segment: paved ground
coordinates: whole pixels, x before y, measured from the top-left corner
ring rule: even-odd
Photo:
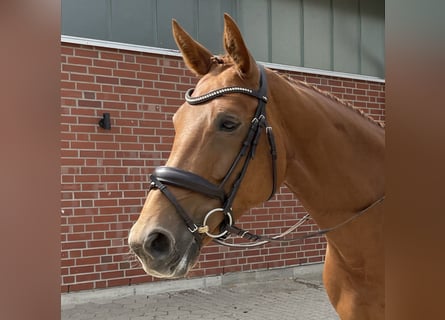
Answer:
[[[170,281],[169,287],[157,284],[144,285],[133,291],[114,289],[100,290],[84,293],[62,295],[62,320],[99,319],[116,320],[183,319],[232,320],[237,319],[248,320],[252,319],[281,320],[339,319],[329,302],[321,282],[321,267],[319,266],[299,267],[280,275],[276,272],[269,272],[234,275],[214,278],[213,281],[188,283]]]

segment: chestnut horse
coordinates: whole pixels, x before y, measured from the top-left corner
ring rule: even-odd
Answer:
[[[187,67],[200,78],[196,88],[186,93],[186,101],[178,110],[173,118],[176,133],[171,153],[165,167],[157,167],[151,177],[151,189],[138,219],[130,231],[128,243],[147,273],[156,277],[171,278],[184,277],[196,262],[201,248],[215,237],[226,236],[233,222],[249,209],[269,199],[276,187],[283,183],[296,195],[320,228],[334,229],[326,234],[327,246],[323,279],[329,298],[341,319],[383,319],[385,306],[384,287],[383,202],[385,189],[384,174],[385,134],[382,127],[353,108],[330,95],[303,83],[288,80],[282,76],[257,64],[247,48],[237,25],[229,16],[225,14],[223,41],[226,55],[215,57],[173,21],[173,34]],[[358,213],[366,213],[355,219]]]

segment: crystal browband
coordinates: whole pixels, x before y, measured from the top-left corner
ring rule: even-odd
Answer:
[[[189,89],[185,94],[185,99],[188,103],[192,105],[196,105],[204,103],[218,97],[225,95],[225,94],[240,93],[249,95],[259,99],[267,103],[267,97],[258,95],[258,93],[253,90],[246,88],[238,87],[234,86],[232,87],[227,87],[215,90],[201,96],[197,97],[191,97],[194,91],[194,88]]]

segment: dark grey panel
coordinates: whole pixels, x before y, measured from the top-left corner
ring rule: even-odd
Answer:
[[[228,2],[221,0],[198,0],[198,21],[197,40],[207,48],[215,54],[222,53],[223,49],[222,48],[223,19],[223,13],[222,2]]]
[[[156,15],[156,0],[133,0],[129,1],[115,0],[111,0],[111,37],[112,41],[131,43],[142,45],[152,46],[156,46],[156,25],[155,21]]]
[[[333,0],[333,69],[336,71],[352,73],[360,73],[360,27],[359,4],[359,0]]]
[[[171,19],[175,18],[196,39],[216,54],[222,53],[223,12],[228,12],[237,22],[252,53],[257,60],[300,66],[384,77],[384,0],[369,1],[365,0],[125,0],[62,0],[62,34],[166,48],[177,49],[171,33]]]
[[[238,12],[238,23],[242,31],[246,43],[255,59],[262,61],[270,61],[269,44],[269,0],[244,0],[239,1]]]
[[[301,66],[302,37],[302,12],[301,1],[297,0],[284,0],[280,1],[271,1],[271,24],[272,28],[271,33],[271,61],[277,63]]]
[[[316,68],[327,70],[332,70],[332,63],[331,59],[332,55],[332,33],[331,4],[330,0],[303,0],[304,38],[304,47],[303,66],[307,67]]]
[[[197,37],[197,11],[198,9],[197,0],[184,0],[180,1],[174,0],[159,0],[157,3],[157,13],[158,39],[157,46],[164,48],[177,49],[176,43],[174,41],[172,34],[171,24],[172,18],[175,18],[187,32],[195,38]]]
[[[383,77],[385,74],[384,57],[385,53],[384,44],[384,28],[385,4],[383,0],[375,1],[368,1],[360,0],[361,18],[361,48],[360,52],[361,56],[361,74]]]
[[[62,0],[61,10],[62,20],[62,34],[67,35],[106,40],[110,40],[110,0]]]

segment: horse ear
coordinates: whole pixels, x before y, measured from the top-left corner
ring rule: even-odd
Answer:
[[[202,76],[208,73],[209,70],[212,63],[211,61],[212,53],[199,43],[192,38],[178,23],[174,18],[172,24],[173,36],[178,47],[183,55],[183,59],[187,67],[194,73],[198,76]]]
[[[251,76],[253,72],[258,72],[256,67],[256,63],[254,59],[247,48],[243,39],[240,31],[235,21],[226,13],[224,15],[224,46],[226,51],[232,59],[236,66],[242,76]]]

